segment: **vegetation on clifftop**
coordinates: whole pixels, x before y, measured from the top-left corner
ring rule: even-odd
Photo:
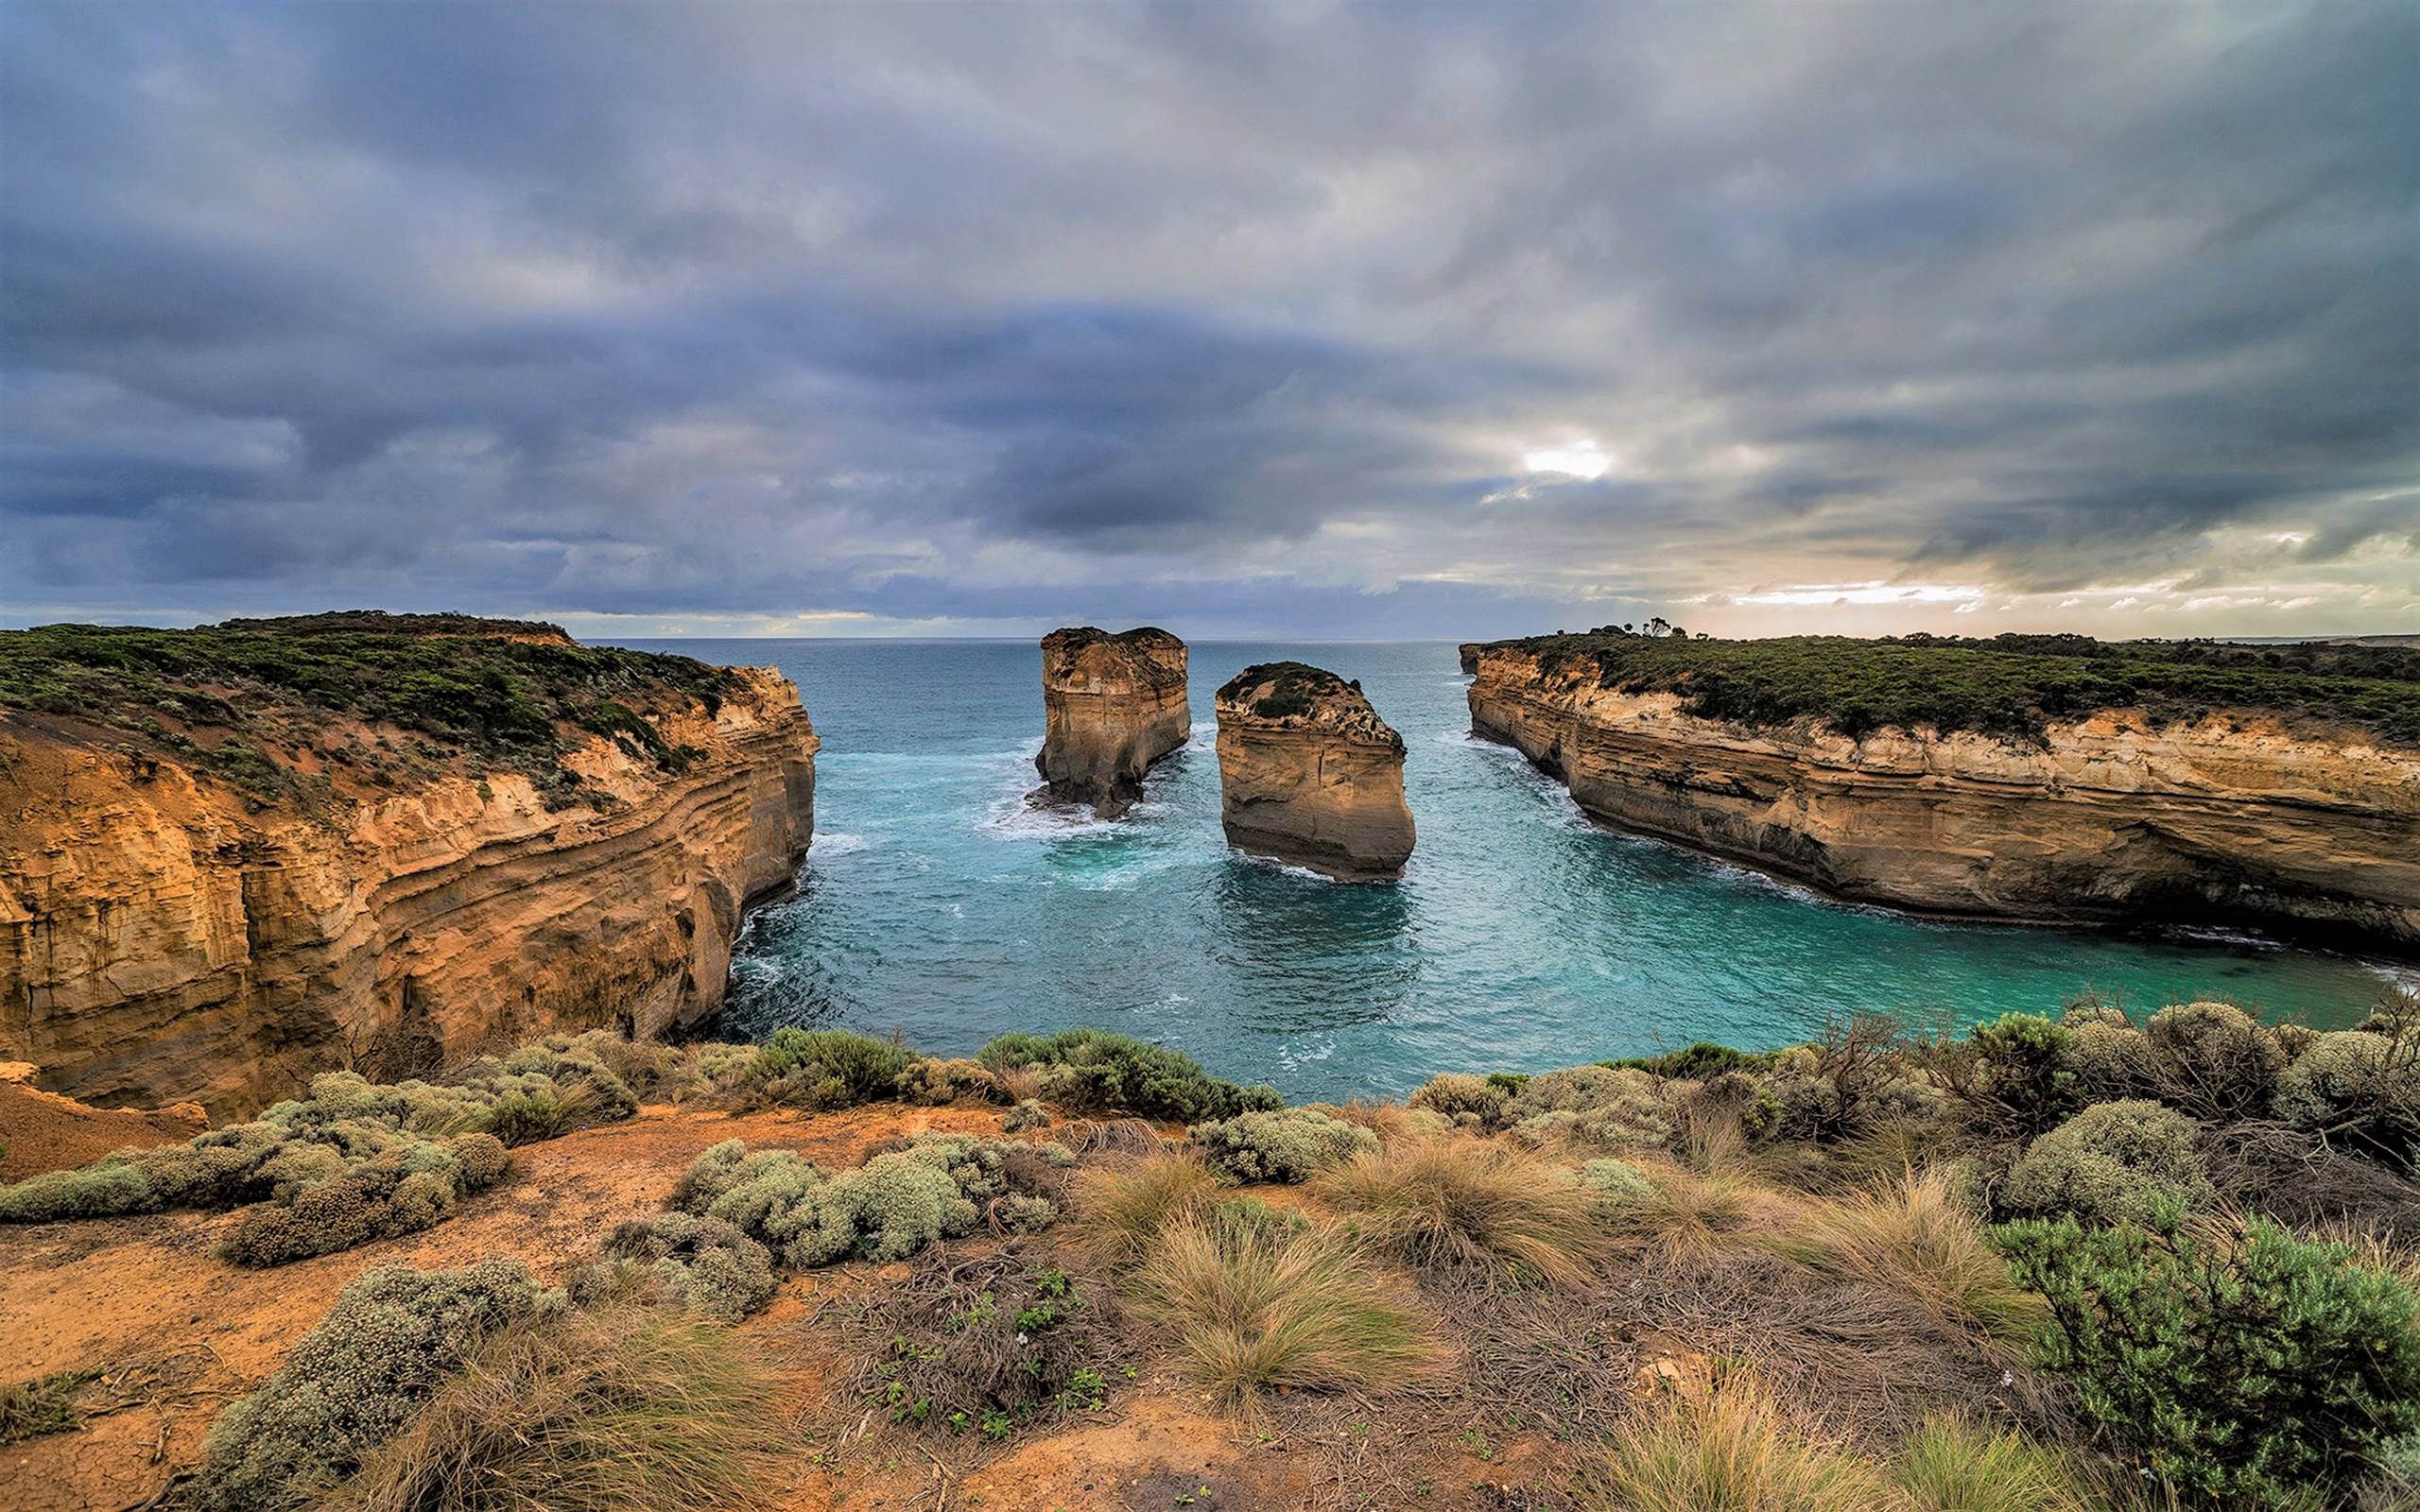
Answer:
[[[291,619],[241,621],[188,630],[65,624],[0,634],[0,710],[76,720],[119,730],[130,759],[176,761],[224,779],[262,799],[312,798],[331,766],[349,766],[379,785],[455,758],[530,771],[565,789],[579,781],[556,764],[575,743],[565,727],[613,741],[668,770],[683,769],[698,752],[665,741],[649,715],[701,705],[711,713],[734,685],[734,673],[683,657],[574,644],[554,626],[457,616],[407,616],[349,611]],[[380,736],[368,744],[330,738],[329,726],[345,719],[408,731],[401,748]]]
[[[2078,635],[2005,635],[1988,640],[1922,635],[1879,639],[1797,637],[1737,641],[1633,634],[1609,628],[1496,644],[1534,654],[1546,670],[1622,693],[1676,693],[1689,714],[1753,726],[1777,726],[1813,717],[1854,738],[1889,726],[2038,739],[2049,724],[2117,708],[2143,708],[2157,719],[2189,719],[2213,712],[2270,713],[2290,720],[2352,727],[2408,745],[2420,745],[2420,650],[2317,644],[2267,646],[2196,641],[2102,642]]]

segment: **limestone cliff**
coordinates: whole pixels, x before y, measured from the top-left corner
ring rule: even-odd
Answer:
[[[1464,676],[1472,676],[1477,674],[1479,656],[1484,647],[1484,643],[1461,643],[1458,648],[1460,669]]]
[[[1397,878],[1414,848],[1415,829],[1403,791],[1404,746],[1399,734],[1379,718],[1357,685],[1301,663],[1282,662],[1250,667],[1219,690],[1216,702],[1222,823],[1231,845],[1349,882]]]
[[[644,1035],[699,1022],[717,1011],[743,912],[789,886],[811,840],[815,736],[793,686],[772,670],[728,670],[532,637],[426,647],[386,634],[278,644],[248,629],[200,673],[182,632],[96,632],[39,648],[0,644],[0,1058],[36,1062],[42,1087],[102,1104],[198,1100],[218,1115],[247,1112],[339,1063],[404,1073],[558,1027],[622,1023]],[[114,708],[86,675],[105,657],[133,658],[132,702]],[[481,740],[450,731],[486,696]],[[171,681],[152,683],[150,666],[185,655]],[[43,688],[87,689],[73,713]],[[329,666],[370,669],[351,684],[330,679]]]
[[[2139,708],[2113,708],[2048,722],[2039,738],[1888,726],[1853,740],[1814,718],[1754,725],[1690,714],[1682,693],[1607,687],[1582,663],[1518,643],[1485,646],[1468,699],[1475,734],[1512,745],[1564,782],[1587,814],[1613,826],[1674,839],[1849,898],[1932,913],[2034,921],[2236,920],[2340,936],[2407,951],[2420,946],[2420,748],[2352,730],[2327,733],[2269,712],[2216,710],[2156,718]]]
[[[1184,746],[1190,735],[1186,646],[1178,637],[1154,627],[1137,628],[1115,635],[1087,627],[1057,629],[1041,642],[1046,737],[1035,764],[1046,784],[1034,797],[1046,804],[1090,804],[1100,817],[1117,817],[1140,799],[1145,772],[1155,761]]]

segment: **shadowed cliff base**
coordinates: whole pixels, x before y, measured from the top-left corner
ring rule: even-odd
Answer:
[[[354,612],[183,631],[62,626],[0,635],[0,1057],[38,1062],[44,1087],[104,1102],[195,1099],[220,1112],[258,1108],[333,1063],[405,1072],[557,1026],[617,1023],[648,1034],[704,1021],[721,1002],[732,943],[746,909],[788,888],[811,838],[815,737],[793,687],[776,673],[570,643],[547,625]]]
[[[1113,634],[1089,627],[1059,628],[1041,641],[1046,735],[1034,763],[1045,783],[1032,797],[1037,804],[1090,807],[1102,818],[1119,817],[1141,798],[1143,780],[1151,764],[1184,746],[1190,735],[1186,645],[1173,634],[1149,626]]]
[[[1253,854],[1310,869],[1340,881],[1384,881],[1399,877],[1416,841],[1413,820],[1403,793],[1404,742],[1374,712],[1357,684],[1301,662],[1284,662],[1250,666],[1219,689],[1216,698],[1222,825],[1230,844]]]
[[[1599,632],[1485,644],[1467,697],[1475,734],[1518,747],[1599,822],[1681,842],[1851,898],[1943,917],[2051,923],[2242,923],[2406,956],[2420,952],[2420,653],[2371,647],[2246,647],[2190,643],[2100,644],[2078,637],[2004,637],[1996,642],[1810,640],[1735,643]]]

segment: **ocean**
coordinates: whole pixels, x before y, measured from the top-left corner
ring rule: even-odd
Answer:
[[[798,685],[820,736],[816,836],[795,897],[753,915],[739,945],[720,1035],[760,1039],[781,1025],[839,1025],[889,1036],[929,1053],[967,1054],[999,1032],[1095,1024],[1178,1047],[1224,1076],[1272,1083],[1291,1100],[1402,1095],[1438,1070],[1533,1071],[1716,1040],[1753,1049],[1806,1040],[1832,1016],[1866,1007],[1965,1023],[2014,1009],[2048,1011],[2089,990],[2143,1012],[2169,1003],[2220,997],[2273,1017],[2341,1028],[2373,1006],[2386,979],[2377,964],[2227,932],[2125,934],[1945,923],[1837,902],[1674,846],[1600,830],[1512,750],[1472,739],[1453,644],[1197,644],[1190,648],[1194,739],[1153,769],[1143,804],[1114,824],[1028,808],[1044,722],[1037,646],[1017,641],[752,640],[622,642],[718,662],[777,666]],[[1400,884],[1346,885],[1239,856],[1221,838],[1211,692],[1245,664],[1300,659],[1355,679],[1403,737],[1419,848]]]

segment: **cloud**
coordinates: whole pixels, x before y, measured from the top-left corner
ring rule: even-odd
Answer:
[[[1965,611],[2123,632],[2156,607],[2162,632],[2388,629],[2420,585],[2420,232],[2408,87],[2420,38],[2411,8],[1804,7],[249,7],[146,10],[24,0],[0,10],[0,617],[178,617],[363,602],[664,625],[1041,627],[1066,618],[1160,620],[1198,633],[1495,634],[1672,611],[1720,631],[1903,627]],[[1530,465],[1584,445],[1607,469]]]

